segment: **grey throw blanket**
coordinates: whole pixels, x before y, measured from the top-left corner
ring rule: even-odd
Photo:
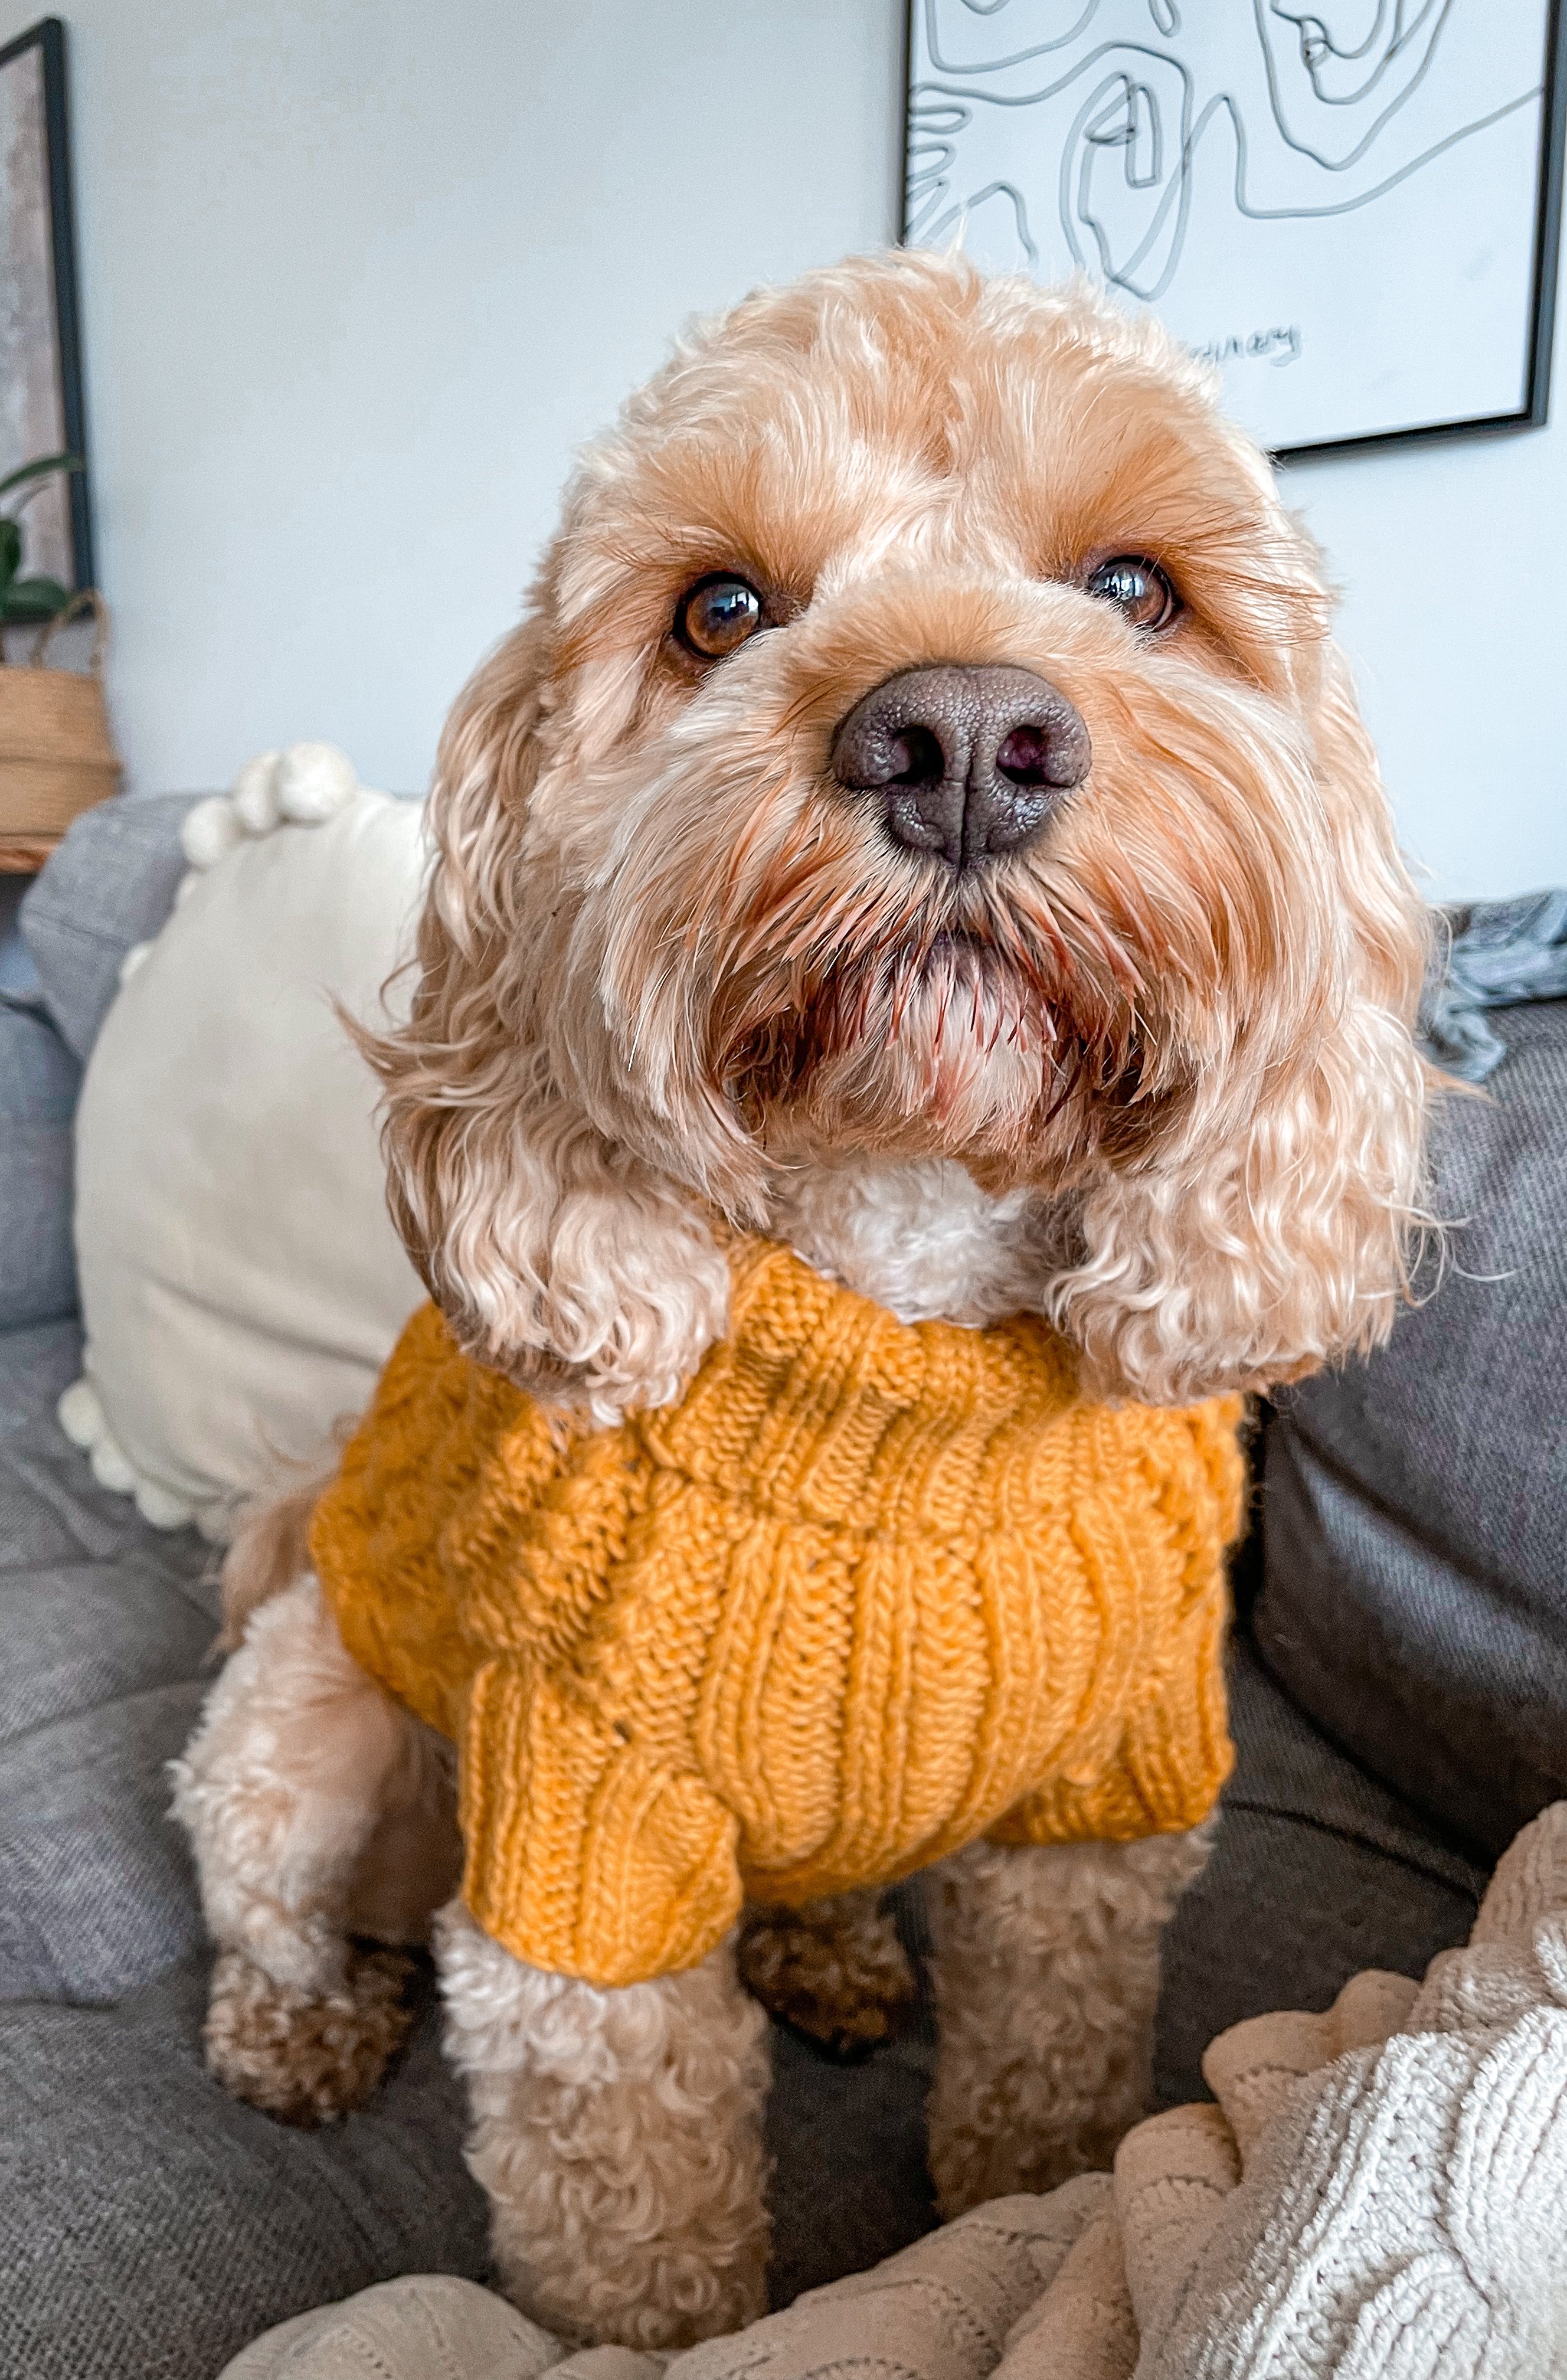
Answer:
[[[1429,1055],[1448,1071],[1473,1084],[1486,1080],[1506,1056],[1505,1044],[1485,1019],[1484,1010],[1538,1001],[1567,998],[1567,890],[1559,888],[1446,913],[1452,938],[1444,959],[1428,983],[1422,1002],[1420,1027]]]

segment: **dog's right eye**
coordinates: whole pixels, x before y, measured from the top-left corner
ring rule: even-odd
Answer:
[[[726,657],[765,624],[765,609],[761,596],[749,583],[737,576],[715,574],[699,581],[684,594],[676,610],[674,625],[676,636],[694,653],[704,660]]]
[[[1170,577],[1159,565],[1143,554],[1121,554],[1100,563],[1085,581],[1087,594],[1115,605],[1133,627],[1153,636],[1172,624],[1183,608]]]

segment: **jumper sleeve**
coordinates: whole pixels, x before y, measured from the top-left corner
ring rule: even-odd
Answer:
[[[467,1853],[463,1897],[477,1923],[513,1954],[536,1967],[578,1976],[604,1988],[623,1985],[696,1965],[718,1946],[738,1919],[744,1895],[736,1859],[737,1824],[700,1778],[670,1766],[630,1740],[626,1730],[572,1694],[568,1685],[511,1659],[486,1662],[474,1676],[461,1741],[462,1826]]]

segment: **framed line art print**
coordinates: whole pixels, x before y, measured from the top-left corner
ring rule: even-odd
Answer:
[[[0,49],[0,476],[45,455],[86,453],[67,108],[65,42],[61,21],[50,17]],[[86,473],[44,480],[26,501],[27,567],[77,589],[94,585],[91,524]]]
[[[905,241],[959,245],[988,270],[1022,271],[1046,283],[1086,270],[1133,308],[1150,308],[1221,372],[1227,407],[1275,454],[1541,424],[1547,414],[1567,92],[1561,0],[910,0]]]

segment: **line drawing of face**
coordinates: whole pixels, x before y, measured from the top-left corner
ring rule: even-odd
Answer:
[[[1176,60],[1143,51],[1099,79],[1079,108],[1064,148],[1060,178],[1061,218],[1077,261],[1137,298],[1151,301],[1167,286],[1180,253],[1190,200],[1193,88],[1190,75]]]
[[[1289,0],[1254,0],[1275,121],[1285,142],[1326,167],[1340,170],[1358,160],[1413,97],[1435,61],[1453,0],[1316,0],[1310,8],[1291,5]]]
[[[946,50],[956,8],[986,19],[1001,11],[971,0],[926,0],[919,21],[932,77],[915,85],[909,115],[908,216],[910,237],[937,244],[955,232],[1004,269],[1060,270],[1068,258],[1138,302],[1157,304],[1172,286],[1187,239],[1198,150],[1227,139],[1233,144],[1233,202],[1241,218],[1323,219],[1372,202],[1459,140],[1538,97],[1535,91],[1508,91],[1502,107],[1488,106],[1455,71],[1446,71],[1440,40],[1453,0],[1253,0],[1253,27],[1233,22],[1228,38],[1261,56],[1267,104],[1233,76],[1214,84],[1175,0],[1147,0],[1150,34],[1128,39],[1111,30],[1142,8],[1099,0],[1077,14],[1023,5],[1010,21],[1046,32],[1033,46],[960,59]],[[988,110],[1026,111],[1054,109],[1038,165],[962,188],[967,137]]]

